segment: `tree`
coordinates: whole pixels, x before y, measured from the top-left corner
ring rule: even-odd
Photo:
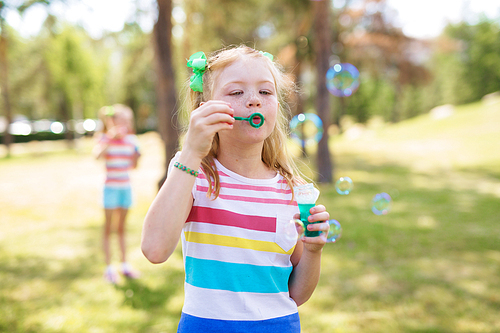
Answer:
[[[5,21],[6,10],[16,10],[22,13],[31,6],[38,3],[43,4],[49,4],[51,0],[30,0],[21,2],[18,6],[14,6],[5,1],[0,1],[0,73],[1,71],[0,80],[0,84],[2,91],[2,95],[4,104],[4,108],[7,125],[7,128],[4,134],[3,142],[7,149],[7,156],[10,156],[10,146],[13,141],[8,129],[12,121],[12,113],[10,99],[9,74],[9,67],[7,55],[8,51],[8,37]]]
[[[172,23],[171,19],[172,7],[172,0],[157,0],[158,8],[158,18],[154,28],[155,57],[157,69],[157,82],[156,87],[157,103],[158,128],[165,147],[165,155],[167,161],[173,156],[178,147],[179,143],[178,139],[179,135],[177,109],[177,100],[175,84],[175,78],[172,63]],[[160,181],[159,185],[161,186],[165,180],[167,175],[167,166],[166,164],[164,177]]]
[[[144,33],[137,23],[126,24],[117,37],[117,41],[122,41],[123,54],[121,64],[121,70],[117,76],[119,81],[115,81],[121,90],[119,101],[131,107],[135,114],[136,127],[139,132],[146,130],[151,129],[148,119],[156,108],[155,84],[154,59],[154,49],[151,40],[151,34]]]
[[[1,8],[0,9],[0,27],[1,31],[0,38],[0,55],[1,85],[2,94],[4,105],[5,114],[7,126],[4,135],[4,143],[7,149],[7,156],[10,156],[10,146],[12,142],[12,138],[9,130],[9,126],[12,122],[12,113],[10,100],[9,87],[8,63],[7,56],[7,31],[4,17],[3,13],[4,5],[3,0],[0,4]]]
[[[82,118],[87,114],[94,113],[100,106],[104,105],[103,83],[103,75],[92,49],[85,46],[87,35],[81,28],[75,28],[71,26],[64,26],[59,32],[51,34],[47,40],[44,56],[48,71],[47,97],[58,113],[57,118],[66,124],[73,118]],[[67,125],[66,137],[71,145],[74,137],[74,131]]]
[[[316,98],[316,108],[318,116],[322,119],[324,128],[323,136],[318,145],[317,157],[318,163],[319,183],[329,183],[333,182],[332,163],[328,143],[329,139],[328,128],[331,123],[330,100],[329,92],[326,87],[326,73],[329,67],[329,60],[331,40],[331,33],[329,25],[330,1],[324,0],[314,2],[314,15],[315,19],[314,28],[314,33],[315,41],[314,46],[316,58],[317,91]]]
[[[387,5],[385,0],[363,0],[363,6],[354,9],[346,8],[339,14],[340,18],[338,27],[344,30],[337,35],[336,42],[342,45],[344,61],[352,63],[361,70],[362,79],[372,80],[392,83],[394,94],[385,94],[395,98],[394,103],[383,103],[392,106],[390,120],[394,122],[401,120],[401,98],[405,85],[421,86],[430,82],[431,75],[420,58],[426,58],[426,53],[430,53],[430,47],[429,43],[405,36],[400,28],[393,26],[388,18],[391,17],[391,9]],[[376,95],[370,95],[360,92],[365,89],[362,84],[359,91],[348,99],[359,108],[353,112],[360,115],[362,119],[367,119],[368,115],[362,113],[372,108],[370,100],[380,102]],[[369,99],[366,101],[359,101],[365,97]],[[372,92],[377,93],[375,88]]]
[[[444,32],[445,36],[450,37],[458,43],[459,47],[448,52],[448,56],[458,60],[457,66],[453,69],[453,74],[459,77],[458,82],[454,88],[454,94],[458,103],[466,103],[478,100],[487,94],[500,90],[500,26],[497,22],[484,19],[474,26],[464,22],[454,25],[448,25]]]

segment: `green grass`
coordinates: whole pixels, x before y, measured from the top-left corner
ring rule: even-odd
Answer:
[[[311,299],[300,308],[303,332],[500,332],[500,189],[500,104],[487,106],[476,104],[459,107],[452,117],[436,120],[427,115],[394,125],[353,127],[331,141],[336,177],[349,176],[354,180],[354,190],[347,196],[338,195],[332,185],[321,185],[320,201],[343,226],[342,239],[324,248],[320,283]],[[104,267],[101,246],[102,211],[99,204],[104,166],[90,157],[91,140],[81,140],[77,150],[52,152],[47,143],[17,146],[13,157],[0,159],[0,332],[175,332],[183,301],[183,271],[180,247],[165,264],[152,265],[142,256],[139,246],[143,218],[156,192],[156,183],[163,171],[162,149],[155,134],[147,134],[140,137],[143,155],[139,168],[133,173],[135,204],[128,218],[128,245],[130,262],[144,274],[140,280],[123,281],[116,287],[107,284],[101,279]],[[381,191],[392,195],[393,201],[390,213],[383,216],[374,215],[369,208],[372,197]],[[33,152],[47,150],[42,154]]]

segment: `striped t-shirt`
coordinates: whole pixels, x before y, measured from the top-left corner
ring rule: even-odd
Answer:
[[[221,186],[219,197],[214,200],[207,197],[208,182],[203,173],[199,173],[192,191],[194,202],[181,236],[185,270],[185,300],[178,332],[300,332],[300,325],[296,303],[289,296],[288,283],[292,268],[290,257],[296,245],[297,235],[295,227],[290,221],[298,210],[296,202],[292,200],[292,193],[283,177],[278,174],[273,179],[250,179],[237,174],[227,169],[216,160]],[[177,154],[170,164],[177,159]]]
[[[128,135],[120,139],[110,139],[105,136],[101,137],[101,142],[109,144],[105,154],[106,178],[105,187],[120,188],[130,187],[129,169],[131,169],[134,156],[139,150],[137,142],[137,137],[134,135]]]

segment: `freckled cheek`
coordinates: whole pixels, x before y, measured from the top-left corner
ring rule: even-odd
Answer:
[[[231,106],[234,110],[241,109],[241,110],[245,107],[245,103],[243,101],[239,100],[231,100],[233,101],[228,101],[231,105]]]

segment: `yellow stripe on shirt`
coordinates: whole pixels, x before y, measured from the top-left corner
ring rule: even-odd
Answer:
[[[228,236],[212,234],[195,232],[185,232],[185,239],[189,242],[213,245],[249,249],[259,251],[276,253],[292,255],[295,247],[286,252],[275,242],[255,240],[248,239],[231,236]]]

